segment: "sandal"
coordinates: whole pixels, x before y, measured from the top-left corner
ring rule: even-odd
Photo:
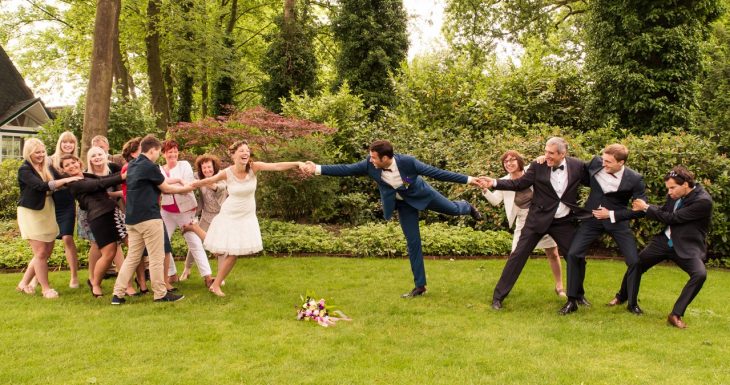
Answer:
[[[179,281],[184,281],[188,279],[191,271],[186,266],[183,271],[179,277]]]
[[[557,295],[562,298],[567,298],[567,295],[565,290],[563,289],[558,289],[557,287],[554,289],[556,294]]]
[[[59,295],[53,288],[46,290],[42,293],[44,298],[49,299],[55,299],[59,297]]]

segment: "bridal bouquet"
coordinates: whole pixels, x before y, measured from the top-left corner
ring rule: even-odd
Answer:
[[[320,325],[324,327],[335,325],[337,321],[344,320],[348,321],[352,320],[339,310],[335,310],[335,306],[331,305],[327,305],[325,299],[322,298],[317,300],[315,294],[307,294],[306,299],[303,295],[299,297],[303,300],[303,304],[298,308],[297,315],[297,320],[303,320],[307,321],[311,320],[316,322]]]

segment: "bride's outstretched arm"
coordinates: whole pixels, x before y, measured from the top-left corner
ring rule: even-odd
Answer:
[[[275,163],[257,162],[253,162],[253,169],[255,172],[260,171],[283,171],[298,168],[303,170],[306,166],[304,162],[279,162]]]
[[[202,186],[209,186],[217,182],[228,179],[227,178],[224,168],[224,170],[220,170],[217,174],[208,178],[200,179],[193,182],[192,185],[196,188],[198,188]]]

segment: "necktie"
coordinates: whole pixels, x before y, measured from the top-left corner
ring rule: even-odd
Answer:
[[[609,173],[607,174],[614,178],[619,178],[613,173]]]
[[[561,166],[556,166],[552,167],[552,171],[563,170],[564,170],[564,165],[559,165]]]
[[[683,200],[684,199],[680,198],[675,203],[674,207],[673,212],[675,212],[680,208],[683,206]],[[671,238],[668,241],[668,246],[671,248],[673,248],[673,242]],[[670,229],[670,235],[671,233],[671,227]]]

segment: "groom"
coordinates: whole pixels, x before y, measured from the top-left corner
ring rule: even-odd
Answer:
[[[442,214],[453,215],[470,215],[476,220],[481,220],[482,216],[472,205],[465,201],[450,201],[423,180],[421,176],[426,176],[442,181],[469,184],[481,187],[482,181],[473,177],[439,169],[425,164],[410,155],[394,154],[392,144],[385,140],[379,140],[372,143],[369,148],[370,155],[360,162],[346,165],[317,165],[307,161],[307,174],[312,175],[347,176],[370,176],[377,184],[380,191],[385,220],[391,219],[394,209],[398,211],[400,224],[407,242],[407,248],[415,284],[414,288],[408,293],[402,295],[403,299],[419,296],[426,292],[426,278],[418,219],[420,211],[428,209]]]

